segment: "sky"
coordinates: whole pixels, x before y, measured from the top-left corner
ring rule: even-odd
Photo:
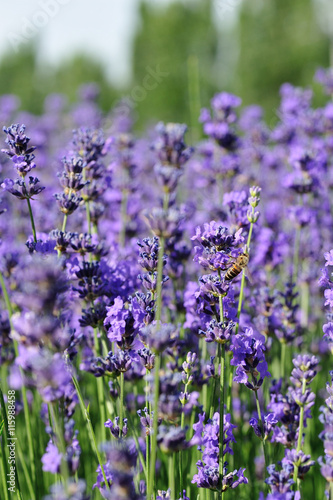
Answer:
[[[75,53],[82,51],[103,62],[106,73],[113,83],[120,85],[130,79],[131,43],[135,30],[139,23],[138,10],[139,0],[16,0],[12,3],[0,0],[0,57],[8,50],[18,51],[25,43],[33,41],[37,44],[40,63],[47,63],[53,65],[71,57]]]
[[[61,61],[71,58],[77,52],[83,52],[102,62],[107,76],[113,84],[120,87],[130,81],[131,75],[131,53],[133,37],[140,23],[139,14],[139,0],[15,0],[11,3],[0,0],[0,57],[10,50],[18,51],[27,43],[34,41],[37,45],[40,64],[58,65]],[[215,14],[228,15],[233,12],[241,0],[215,0]],[[173,0],[148,0],[153,6],[162,6]],[[180,0],[185,3],[199,0]]]

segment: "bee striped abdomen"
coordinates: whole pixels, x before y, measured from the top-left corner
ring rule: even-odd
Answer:
[[[235,263],[226,273],[225,276],[225,280],[231,280],[238,276],[237,275],[241,273],[242,269],[239,265]]]
[[[239,275],[246,267],[248,263],[249,259],[249,255],[247,252],[243,252],[245,253],[239,255],[236,260],[232,265],[227,271],[224,277],[225,281],[229,281],[233,279]]]

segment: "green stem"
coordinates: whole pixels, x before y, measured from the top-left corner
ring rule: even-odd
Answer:
[[[121,372],[120,377],[120,420],[119,424],[120,432],[120,437],[122,437],[123,424],[124,404],[124,372]]]
[[[238,305],[237,314],[238,320],[239,318],[241,313],[245,284],[245,275],[244,270],[242,274],[242,275],[240,292]],[[247,242],[247,246],[248,252],[249,252],[253,229],[254,223],[251,223],[250,226]],[[236,334],[238,333],[239,327],[239,321],[236,326]]]
[[[151,498],[155,484],[156,457],[157,453],[157,441],[158,419],[158,413],[159,391],[159,373],[161,361],[161,357],[160,354],[156,354],[155,361],[155,368],[154,387],[154,404],[153,427],[153,433],[151,437],[151,458],[150,463],[149,490],[147,487],[147,500]]]
[[[68,217],[68,214],[64,214],[64,217],[62,227],[62,232],[65,232],[66,230],[67,221]]]
[[[102,442],[106,442],[106,430],[104,424],[106,420],[105,401],[104,389],[103,384],[103,377],[96,377],[97,390],[97,394],[98,406],[100,414],[100,424],[101,438]],[[98,334],[97,328],[94,328],[94,335],[95,347],[96,355],[99,356],[100,354]]]
[[[37,243],[36,231],[33,214],[32,211],[31,203],[29,198],[27,198],[27,201],[29,212],[31,223],[32,230],[33,234],[34,242]]]
[[[149,477],[150,473],[149,469],[150,465],[150,456],[149,452],[150,448],[150,437],[148,433],[146,435],[146,486],[148,491],[149,489]]]
[[[224,430],[224,389],[225,381],[224,377],[225,369],[225,344],[222,344],[222,348],[220,350],[220,362],[221,366],[220,379],[220,417],[219,440],[219,469],[220,479],[222,482],[223,476],[223,452]]]
[[[68,465],[66,459],[66,446],[62,431],[60,421],[59,423],[58,407],[56,406],[54,407],[52,403],[49,406],[49,410],[51,414],[52,420],[52,427],[54,430],[59,444],[59,448],[62,454],[62,458],[60,467],[61,469],[61,475],[64,480],[65,488],[69,487],[68,486],[68,482],[69,474]]]
[[[243,299],[244,295],[245,281],[245,274],[243,270],[242,274],[240,292],[238,304],[237,313],[238,323],[236,324],[235,333],[237,336],[239,329],[239,320],[242,308]],[[234,366],[230,367],[229,380],[227,400],[227,413],[229,413],[231,409],[232,399],[232,384],[234,372]],[[247,247],[247,251],[250,252],[250,246],[252,235],[254,223],[250,223],[250,227],[246,245]],[[252,206],[252,214],[254,214],[254,209]]]
[[[208,408],[208,385],[206,382],[203,386],[202,395],[202,399],[203,409],[206,414],[207,414]],[[201,359],[203,360],[203,363],[205,363],[207,355],[207,343],[205,339],[202,340],[203,344]]]
[[[11,318],[13,313],[11,303],[9,297],[4,279],[4,278],[1,272],[0,273],[0,284],[2,291],[4,299],[8,313],[10,324],[11,322]]]
[[[179,453],[179,466],[180,486],[180,490],[182,493],[183,489],[183,450],[180,450]],[[185,415],[183,406],[185,406],[182,403],[182,410],[183,410],[181,414],[181,425],[180,423],[181,428],[184,428],[185,420]],[[184,393],[186,396],[187,392],[189,383],[188,380],[185,384]]]
[[[297,452],[301,451],[302,446],[302,442],[304,426],[304,406],[303,403],[300,409],[299,426],[299,431],[297,445]],[[298,472],[298,466],[294,465],[294,470],[293,479],[295,483],[295,484],[299,485]],[[304,395],[306,390],[306,380],[307,379],[303,378],[302,385],[302,395]]]
[[[284,384],[285,372],[286,354],[286,344],[287,343],[283,342],[281,344],[281,370],[282,384]]]
[[[233,366],[229,364],[229,372],[228,387],[227,398],[226,409],[227,413],[230,413],[231,408],[232,394],[232,387],[234,371]]]
[[[257,410],[259,423],[262,433],[262,440],[263,448],[265,463],[265,476],[267,472],[267,467],[269,464],[269,462],[267,450],[265,437],[264,432],[264,428],[262,420],[260,405],[258,397],[258,391],[255,391],[256,401]]]
[[[85,203],[86,211],[87,225],[88,229],[88,233],[91,234],[91,220],[90,209],[90,205],[89,201],[86,201]]]
[[[2,425],[3,423],[2,435],[0,439],[1,443],[1,458],[2,464],[1,471],[1,475],[5,500],[9,500],[7,485],[7,463],[6,456],[7,434],[8,425],[7,418],[5,404],[2,391],[0,388],[0,402],[2,410]]]
[[[170,500],[175,500],[175,488],[176,490],[175,483],[175,474],[176,470],[175,461],[176,453],[171,453],[173,454],[168,457],[168,462],[169,468],[168,473],[169,487],[171,491],[171,493]]]
[[[142,467],[146,479],[146,483],[148,483],[148,477],[147,470],[143,454],[142,453],[138,439],[135,426],[130,415],[130,413],[128,413],[129,428],[132,430],[134,439],[137,447],[139,457]]]
[[[77,393],[79,399],[80,407],[83,417],[87,421],[88,432],[91,445],[96,455],[98,462],[100,466],[106,487],[110,489],[110,487],[107,481],[104,469],[99,451],[97,445],[96,439],[90,418],[89,411],[89,405],[86,409],[80,388],[76,378],[73,374],[72,376],[73,383],[76,389]]]
[[[5,451],[8,440],[8,422],[5,403],[2,390],[0,387],[0,403],[2,410],[4,429],[3,435],[5,439],[1,439],[2,455],[2,459],[6,459],[6,455]],[[30,495],[32,500],[35,500],[35,494],[31,482],[30,477],[25,464],[25,461],[22,460],[22,453],[20,445],[20,440],[18,439],[15,441],[16,445],[15,449],[19,452],[18,453],[21,463],[27,484]],[[15,465],[15,474],[17,490],[17,496],[21,499],[21,491],[17,469],[16,462]],[[6,471],[7,467],[7,461],[3,465],[2,471]],[[6,485],[6,478],[3,484]],[[6,487],[6,492],[8,495],[8,491]]]
[[[223,452],[224,430],[224,397],[225,375],[225,344],[219,344],[219,348],[220,374],[220,404],[219,411],[220,415],[219,436],[219,472],[221,484],[223,479]],[[223,325],[224,319],[223,298],[221,294],[219,296],[220,324],[221,322]],[[219,277],[221,280],[221,273],[219,270]]]
[[[36,499],[35,494],[31,480],[26,464],[26,460],[23,455],[19,441],[18,444],[17,448],[20,461],[29,492],[29,494],[32,500]]]
[[[31,475],[36,481],[35,470],[35,462],[33,445],[31,424],[30,413],[27,398],[25,385],[23,384],[21,389],[22,395],[24,414],[26,424],[27,436],[28,440],[29,458],[31,469]],[[14,330],[12,322],[12,318],[13,312],[7,289],[2,273],[0,271],[0,284],[5,302],[8,314],[11,330],[12,331]],[[16,358],[19,355],[18,350],[18,345],[16,340],[13,340],[14,348]],[[21,377],[23,382],[24,377],[23,371],[21,367],[19,367]]]
[[[160,244],[158,258],[157,276],[157,280],[156,295],[157,295],[156,302],[156,317],[155,315],[156,322],[159,322],[161,318],[162,300],[162,288],[163,266],[163,257],[164,253],[165,241],[164,237],[160,236]]]
[[[161,364],[161,354],[156,352],[155,363],[154,388],[154,405],[153,428],[153,434],[151,437],[151,453],[149,485],[149,490],[147,487],[147,499],[150,499],[153,492],[155,476],[155,472],[157,451],[157,440],[158,418],[159,387],[159,372]],[[163,259],[165,242],[164,237],[160,236],[160,244],[158,257],[157,278],[157,282],[156,293],[157,297],[156,302],[156,314],[155,318],[158,325],[161,319],[162,299],[162,287],[163,265]]]

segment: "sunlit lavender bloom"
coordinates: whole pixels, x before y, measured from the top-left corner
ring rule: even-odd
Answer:
[[[99,377],[106,375],[116,378],[120,375],[120,371],[116,363],[116,359],[112,352],[109,352],[107,356],[103,358],[91,356],[83,359],[80,365],[80,369],[92,373],[94,376]]]
[[[137,243],[140,248],[140,250],[138,262],[142,268],[146,271],[150,273],[156,271],[157,271],[158,262],[159,244],[159,240],[156,236],[152,238],[145,238]],[[164,255],[164,265],[166,262],[166,258]]]
[[[294,494],[292,491],[292,486],[294,483],[293,479],[291,479],[291,475],[293,471],[293,465],[287,462],[287,463],[282,464],[282,470],[278,471],[275,464],[272,464],[267,467],[267,470],[270,476],[264,481],[271,487],[272,495],[277,494],[282,494],[286,495],[284,498],[287,500],[292,500]],[[272,499],[276,497],[273,496]]]
[[[57,174],[59,181],[60,185],[63,189],[65,194],[68,194],[72,192],[76,193],[77,192],[83,189],[83,187],[87,185],[90,181],[85,181],[82,174],[70,174],[70,175],[65,172],[62,172]]]
[[[298,451],[295,449],[286,449],[284,458],[282,460],[282,464],[291,464],[294,469],[295,465],[298,469],[298,478],[303,480],[305,475],[315,463],[315,461],[311,459],[311,455],[305,455],[302,450]]]
[[[316,375],[316,368],[318,364],[318,360],[315,356],[303,355],[299,355],[292,360],[295,368],[292,371],[290,379],[293,384],[297,387],[302,387],[303,383],[307,385],[310,384],[313,379]]]
[[[106,305],[102,302],[96,302],[93,307],[87,309],[83,309],[81,318],[79,319],[79,323],[81,327],[91,326],[96,329],[100,323],[105,319],[106,313]]]
[[[192,153],[193,149],[186,146],[184,137],[187,130],[187,126],[183,124],[171,123],[164,124],[162,121],[156,127],[156,131],[158,136],[151,148],[156,152],[159,162],[155,168],[157,175],[161,178],[163,186],[168,186],[169,190],[174,190],[177,183],[178,177],[177,175],[173,183],[171,180],[174,174],[173,174],[172,170],[181,168],[188,160]],[[174,167],[169,171],[168,167]]]
[[[145,408],[142,410],[138,410],[137,413],[140,418],[140,421],[141,425],[145,431],[145,435],[150,435],[153,431],[153,416],[154,412],[152,411],[150,415],[148,411],[148,410],[149,409]],[[161,422],[161,418],[158,418],[158,426]]]
[[[25,177],[36,165],[33,160],[34,160],[35,156],[32,152],[37,148],[34,146],[29,146],[30,138],[25,135],[25,125],[13,124],[9,127],[3,127],[3,131],[6,133],[7,137],[5,141],[9,148],[0,150],[11,158],[16,169],[21,177]]]
[[[135,336],[138,331],[138,329],[143,323],[143,319],[144,315],[135,298],[126,306],[125,302],[120,297],[116,297],[112,306],[106,308],[107,314],[103,324],[107,327],[108,337],[111,342],[115,341],[120,342],[122,341],[122,337]]]
[[[64,169],[64,172],[69,176],[81,174],[83,169],[83,161],[81,157],[76,156],[73,156],[69,157],[63,157],[62,160],[63,165]]]
[[[231,345],[231,349],[233,352],[233,357],[231,361],[232,365],[237,367],[234,379],[236,382],[245,384],[250,389],[255,391],[259,389],[263,382],[265,377],[271,376],[268,370],[267,362],[265,360],[264,351],[266,350],[265,343],[265,338],[261,335],[254,332],[251,328],[247,328],[243,334],[238,334],[235,336]]]
[[[320,422],[322,423],[324,427],[323,431],[318,435],[323,442],[324,446],[325,456],[323,457],[319,457],[318,461],[321,467],[321,473],[328,483],[333,482],[333,435],[332,431],[333,427],[333,371],[330,371],[331,382],[326,384],[326,389],[328,396],[325,401],[325,407],[324,405],[320,407],[321,413],[319,417]]]
[[[155,301],[153,298],[152,292],[149,292],[145,295],[144,293],[136,292],[135,297],[136,301],[144,315],[142,320],[145,325],[149,324],[154,320],[155,316]],[[154,278],[154,282],[157,283],[157,272]],[[147,283],[144,279],[143,284]],[[140,279],[140,274],[137,278]]]
[[[70,194],[63,193],[54,195],[58,203],[59,208],[62,213],[69,215],[73,213],[79,206],[83,200],[84,199],[73,192]]]
[[[43,455],[41,460],[43,465],[43,471],[53,473],[51,474],[56,474],[60,472],[60,466],[62,458],[62,454],[59,451],[56,445],[52,443],[51,439],[47,446],[45,454]]]
[[[202,453],[202,459],[197,462],[198,473],[193,478],[192,483],[196,483],[199,488],[208,488],[214,490],[218,490],[221,486],[223,490],[230,488],[234,488],[243,482],[247,484],[248,480],[243,475],[244,469],[235,470],[235,471],[227,474],[226,461],[224,465],[224,473],[222,485],[220,485],[219,468],[219,422],[220,418],[219,413],[216,412],[211,420],[204,424],[205,414],[199,416],[199,421],[193,427],[195,432],[190,444],[195,445],[199,445],[199,449]],[[223,456],[228,453],[234,454],[230,446],[231,442],[235,442],[233,435],[233,430],[236,426],[231,423],[231,418],[230,414],[224,414],[224,427]],[[235,475],[238,479],[234,480]]]
[[[276,417],[273,413],[269,413],[269,414],[263,416],[263,430],[261,427],[258,419],[253,417],[249,421],[249,423],[253,429],[256,435],[261,439],[262,439],[266,440],[274,427],[278,423],[278,419]]]
[[[144,348],[137,350],[138,354],[140,357],[144,367],[148,370],[150,371],[154,368],[155,362],[155,354],[151,352],[148,348],[144,347]]]
[[[238,107],[241,103],[241,99],[238,97],[224,92],[215,95],[211,101],[211,105],[213,113],[212,117],[209,110],[205,108],[201,110],[200,120],[204,125],[204,133],[216,140],[219,145],[229,150],[235,149],[237,145],[237,137],[232,127],[232,125],[236,122],[237,118],[234,108]]]
[[[190,239],[198,241],[204,248],[213,249],[217,252],[222,252],[229,253],[233,248],[237,247],[244,241],[241,235],[242,231],[238,230],[235,234],[231,234],[227,228],[213,221],[209,223],[205,223],[202,229],[199,225],[196,229],[196,234]]]
[[[17,179],[14,181],[11,179],[5,179],[1,186],[5,191],[7,191],[19,199],[23,200],[26,199],[34,199],[33,196],[35,196],[45,189],[45,187],[39,186],[39,179],[36,177],[29,176],[29,182],[27,183],[21,179]]]
[[[199,263],[204,269],[208,269],[216,271],[219,270],[225,271],[230,265],[230,256],[237,257],[241,251],[239,247],[244,240],[242,236],[242,231],[240,228],[236,233],[231,233],[227,228],[213,221],[208,224],[204,224],[204,228],[198,227],[196,229],[196,234],[191,239],[200,243],[200,246],[195,246],[194,250],[195,252],[194,261]]]
[[[89,128],[82,127],[78,129],[73,131],[73,143],[75,150],[80,157],[88,164],[89,162],[96,161],[102,156],[106,153],[104,148],[105,142],[104,134],[102,130],[93,129]]]
[[[99,262],[87,262],[85,261],[80,264],[80,268],[75,272],[76,277],[79,279],[78,283],[78,287],[73,287],[74,291],[78,292],[79,297],[86,300],[91,302],[104,293],[105,289],[105,284],[103,280],[103,273]]]
[[[232,321],[226,322],[227,321],[222,322],[218,322],[216,319],[212,319],[208,325],[206,331],[200,330],[199,333],[205,336],[205,340],[209,343],[214,341],[218,343],[224,344],[230,340],[234,329],[236,325],[236,323]]]
[[[113,423],[109,418],[105,423],[104,426],[107,428],[109,428],[112,435],[114,437],[118,439],[120,436],[120,430],[119,423],[120,417],[118,416],[116,417],[115,418]],[[122,436],[126,436],[128,428],[127,427],[127,418],[124,418],[123,421]]]

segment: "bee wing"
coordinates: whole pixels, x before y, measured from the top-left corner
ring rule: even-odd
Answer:
[[[245,275],[248,279],[251,284],[253,284],[253,278],[252,274],[251,274],[249,269],[247,265],[244,269],[244,273]]]

